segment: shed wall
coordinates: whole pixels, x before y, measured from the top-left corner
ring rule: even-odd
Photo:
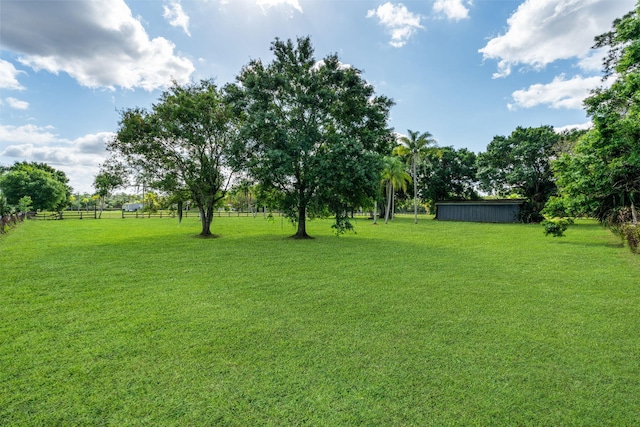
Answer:
[[[501,223],[509,223],[518,222],[518,216],[520,208],[520,204],[438,204],[437,219],[440,220]]]

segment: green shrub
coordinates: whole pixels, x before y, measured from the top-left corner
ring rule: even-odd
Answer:
[[[573,220],[569,218],[565,219],[549,220],[543,220],[542,224],[545,230],[545,235],[547,236],[551,234],[554,237],[565,237],[564,233],[568,228],[569,225],[573,224]]]
[[[637,225],[631,224],[626,224],[621,227],[622,234],[624,238],[627,242],[631,251],[635,254],[639,253],[640,239],[640,229]]]

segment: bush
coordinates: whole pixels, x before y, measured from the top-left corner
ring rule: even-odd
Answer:
[[[622,234],[624,238],[627,242],[632,253],[636,254],[639,252],[640,240],[640,229],[637,225],[631,224],[627,224],[621,227]]]
[[[544,220],[542,223],[545,229],[545,236],[552,235],[555,237],[565,237],[564,232],[568,229],[569,225],[573,224],[573,219],[558,219],[556,220]]]
[[[533,223],[540,223],[544,220],[544,216],[537,210],[533,203],[529,202],[523,204],[520,210],[518,215],[518,219],[520,222],[528,224]]]
[[[636,254],[639,253],[640,245],[640,227],[633,223],[633,215],[631,207],[622,207],[611,211],[602,221],[613,233],[621,238],[623,242],[626,241],[631,251]]]

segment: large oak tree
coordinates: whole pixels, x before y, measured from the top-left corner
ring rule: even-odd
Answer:
[[[271,48],[275,57],[269,65],[255,59],[244,67],[237,79],[237,83],[227,89],[238,109],[244,115],[243,138],[247,145],[249,173],[265,194],[269,194],[276,207],[297,225],[296,238],[307,238],[306,218],[330,213],[336,217],[336,227],[339,233],[351,227],[346,212],[363,203],[365,198],[375,197],[381,168],[381,153],[389,153],[393,139],[387,121],[392,101],[384,96],[376,96],[373,87],[362,78],[360,70],[341,63],[336,55],[329,55],[320,61],[316,60],[310,39],[306,37],[293,42],[276,39]]]

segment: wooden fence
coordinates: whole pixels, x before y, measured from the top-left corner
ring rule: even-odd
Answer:
[[[177,218],[177,211],[162,210],[155,212],[143,212],[137,211],[131,212],[118,209],[101,210],[68,210],[57,212],[46,212],[30,213],[28,217],[35,220],[56,220],[79,219],[133,219],[156,218]],[[262,211],[255,212],[230,210],[216,210],[213,217],[265,217],[269,215],[277,217],[283,216],[280,212],[275,211],[267,212],[266,214]],[[183,218],[199,218],[199,210],[185,210],[183,213]],[[369,216],[369,212],[356,212],[354,216]]]
[[[79,210],[68,210],[57,212],[39,212],[34,214],[30,214],[29,218],[37,220],[55,220],[78,219],[123,219],[127,218],[131,219],[156,218],[177,218],[177,211],[162,210],[155,212],[144,212],[136,211],[132,212],[121,210],[111,210]],[[214,212],[214,217],[236,217],[263,216],[263,212],[234,211],[218,210]],[[195,217],[199,217],[199,210],[190,210],[188,211],[183,211],[183,218]],[[280,216],[280,212],[271,212],[275,216]]]

